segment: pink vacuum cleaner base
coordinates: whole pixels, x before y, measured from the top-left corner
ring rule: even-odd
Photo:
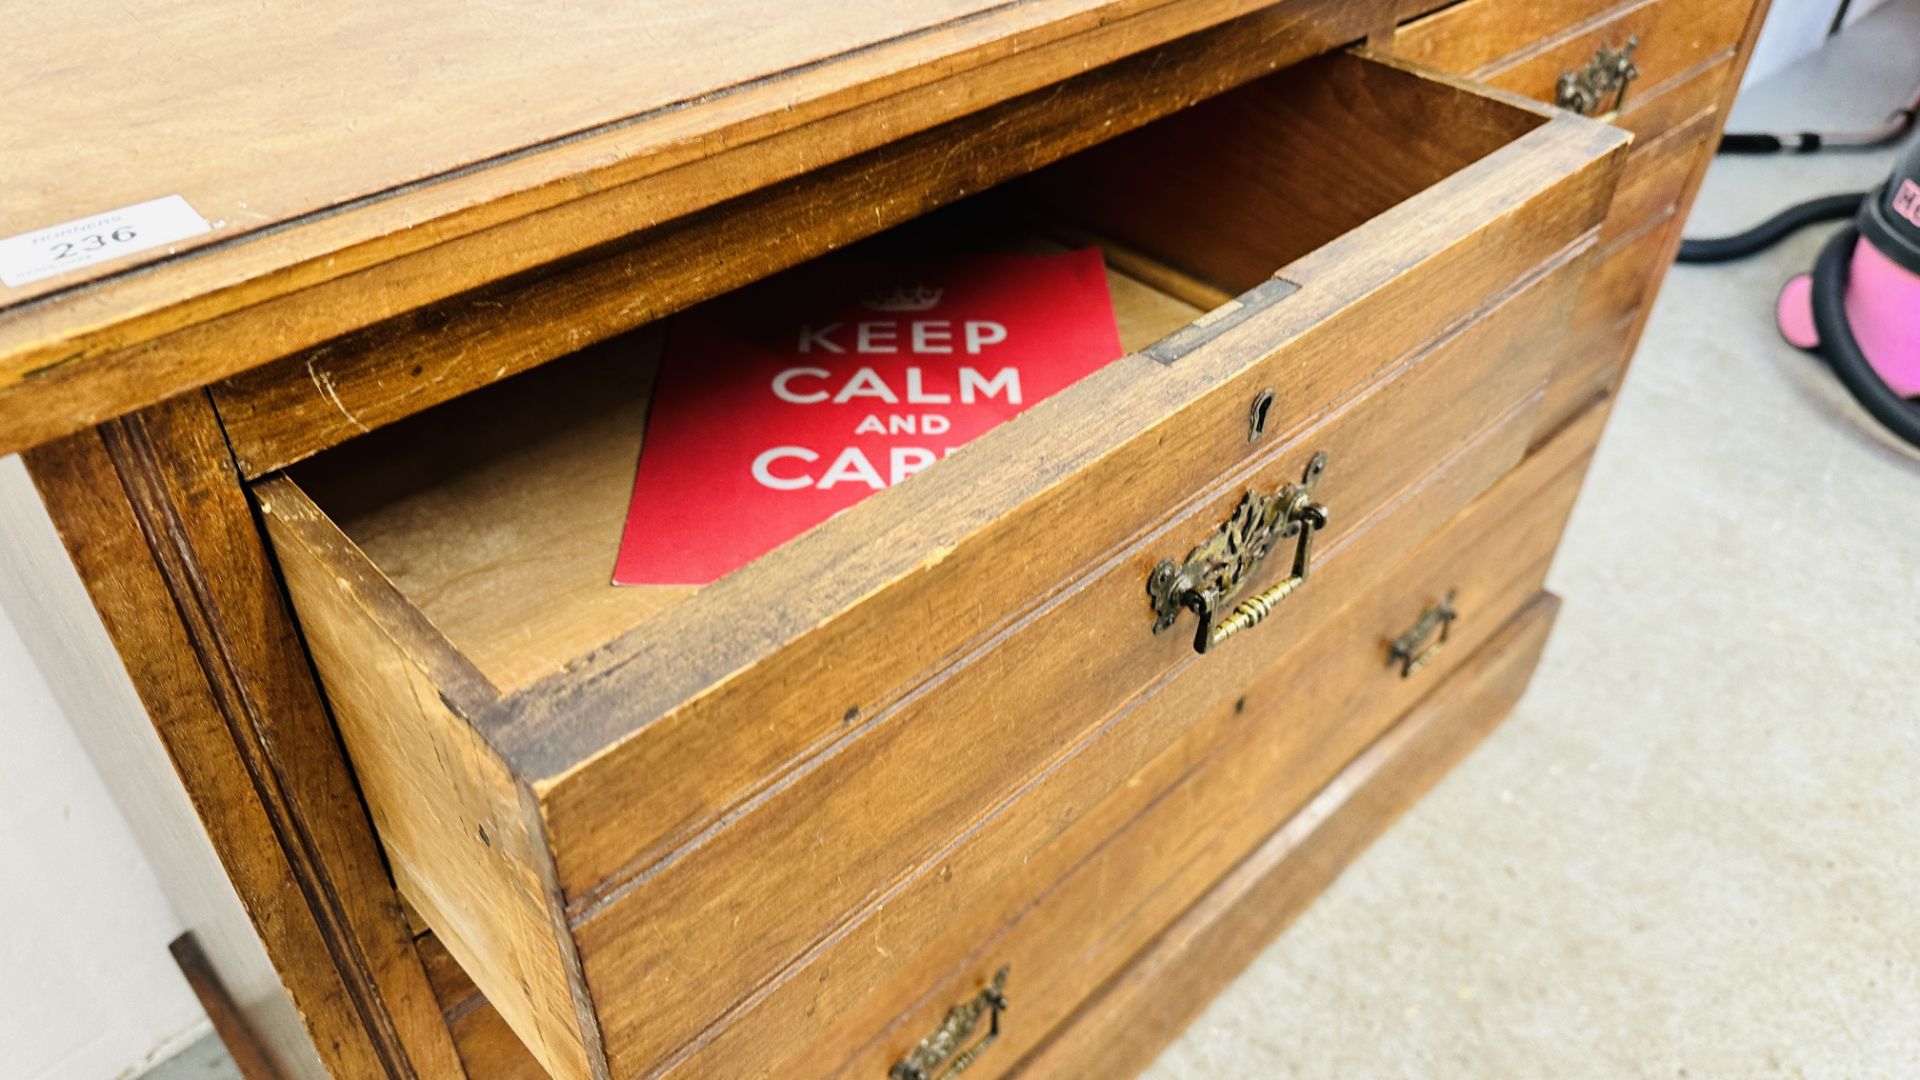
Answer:
[[[1871,244],[1863,241],[1856,244],[1847,284],[1846,305],[1849,324],[1868,362],[1894,392],[1906,397],[1920,396],[1920,277],[1895,263]],[[1820,342],[1812,314],[1810,276],[1803,274],[1788,281],[1777,299],[1777,320],[1784,338],[1798,348],[1813,349]]]

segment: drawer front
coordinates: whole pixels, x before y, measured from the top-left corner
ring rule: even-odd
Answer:
[[[1599,396],[1615,389],[1625,368],[1632,325],[1623,323],[1610,336],[1574,345],[1548,384],[1539,415],[1540,419],[1535,436],[1537,441],[1553,437],[1575,417],[1594,406]],[[1611,409],[1611,403],[1601,403],[1601,409]]]
[[[1395,32],[1394,54],[1453,74],[1470,75],[1509,57],[1532,50],[1619,6],[1618,0],[1462,0],[1400,26]]]
[[[1653,0],[1625,9],[1616,18],[1574,34],[1536,53],[1484,73],[1485,82],[1544,101],[1554,101],[1563,74],[1588,66],[1603,49],[1621,50],[1631,39],[1639,39],[1632,59],[1639,72],[1624,100],[1629,108],[1636,94],[1653,94],[1671,81],[1706,68],[1735,49],[1752,9],[1750,5],[1719,0]]]
[[[1685,103],[1702,97],[1715,102],[1753,5],[1712,0],[1649,0],[1609,6],[1575,0],[1534,3],[1529,0],[1468,0],[1399,28],[1394,39],[1395,54],[1549,103],[1555,103],[1563,74],[1584,69],[1601,49],[1618,49],[1637,38],[1632,60],[1639,73],[1629,86],[1617,122],[1645,140],[1700,110]],[[1660,104],[1658,99],[1673,95],[1681,99]],[[1612,109],[1612,96],[1597,111]]]
[[[1522,199],[1506,224],[1414,254],[1400,228],[1372,242],[1349,232],[1281,271],[1302,290],[1262,310],[1258,291],[1242,300],[1249,317],[1191,352],[1141,355],[1161,376],[1206,389],[1190,408],[1174,411],[1137,389],[1142,374],[1111,368],[1088,381],[1124,378],[1136,387],[1110,399],[1116,427],[1155,433],[1107,451],[1017,507],[900,591],[764,659],[724,689],[671,711],[645,738],[619,745],[544,797],[559,879],[572,905],[581,966],[616,1073],[694,1051],[718,1016],[759,1008],[800,958],[847,939],[847,926],[881,908],[900,927],[903,878],[936,859],[950,839],[1143,686],[1192,652],[1180,633],[1150,639],[1139,625],[1144,579],[1156,560],[1181,555],[1192,538],[1151,550],[1110,547],[1245,453],[1247,406],[1269,384],[1284,402],[1308,402],[1352,384],[1353,372],[1414,348],[1420,336],[1470,315],[1476,302],[1555,257],[1580,235],[1610,184],[1552,165],[1552,195]],[[1230,224],[1206,216],[1253,202],[1230,190],[1217,200],[1191,200],[1178,232],[1141,238],[1163,261],[1220,281],[1252,269],[1231,258]],[[724,716],[817,717],[828,704],[840,739],[793,777],[756,753],[780,745]],[[1256,477],[1262,490],[1298,477],[1307,453],[1329,449],[1341,484],[1355,484],[1348,521],[1409,478],[1412,451],[1369,480],[1337,463],[1365,458],[1306,441]],[[1400,250],[1403,269],[1365,287],[1366,302],[1335,302],[1292,331],[1269,319],[1361,269],[1354,260],[1379,242]],[[726,816],[725,828],[648,854],[644,830],[703,807]],[[913,653],[968,625],[995,627],[987,658],[906,674],[962,644]],[[1149,154],[1103,165],[1102,174],[1139,180],[1138,197],[1150,198],[1154,180],[1207,161]],[[1479,390],[1427,399],[1482,418],[1516,399],[1509,369]],[[1396,95],[1343,59],[1333,77],[1353,72],[1363,108],[1391,103]],[[689,985],[674,974],[717,950],[730,956],[729,968]],[[1088,559],[1126,569],[1085,585],[1063,586]],[[1231,512],[1236,491],[1191,519],[1211,527]],[[1264,137],[1234,140],[1251,156],[1284,153]],[[1303,589],[1279,632],[1319,603]],[[1000,432],[1052,422],[1043,405]],[[737,758],[715,731],[751,737]],[[1087,199],[1096,229],[1112,207]],[[891,683],[915,689],[875,697],[873,688]],[[751,812],[727,811],[730,786]],[[945,462],[958,466],[993,436]],[[789,898],[775,911],[760,902],[768,894]],[[886,807],[886,828],[875,827],[874,807]],[[1464,193],[1448,203],[1486,206]],[[1416,209],[1428,228],[1444,218]],[[858,509],[827,527],[857,522]]]
[[[1606,220],[1566,346],[1550,374],[1540,415],[1540,436],[1551,434],[1599,394],[1615,387],[1626,363],[1642,307],[1651,300],[1669,263],[1667,254],[1680,220],[1680,204],[1717,130],[1717,114],[1709,112],[1637,150],[1630,158]]]
[[[295,479],[275,476],[256,487],[298,611],[402,891],[550,1072],[630,1075],[685,1062],[746,1015],[774,1014],[810,958],[832,957],[852,993],[879,975],[849,933],[914,909],[938,919],[930,869],[999,814],[1041,845],[1074,815],[1024,792],[1072,765],[1091,800],[1132,770],[1091,764],[1089,738],[1153,684],[1195,664],[1191,613],[1157,636],[1146,582],[1160,559],[1178,559],[1233,512],[1242,495],[1296,481],[1315,452],[1331,455],[1313,498],[1334,509],[1305,588],[1227,653],[1276,655],[1445,516],[1514,460],[1546,371],[1540,342],[1557,338],[1621,163],[1621,133],[1366,57],[1338,53],[1252,84],[1036,177],[1033,194],[1177,278],[1211,284],[1233,297],[1153,346],[1121,359],[924,470],[525,686],[503,687],[449,641]],[[1011,868],[990,861],[947,893],[985,889]],[[1286,577],[1285,553],[1260,564],[1248,593]],[[1250,439],[1250,404],[1271,391],[1266,428]],[[1419,478],[1445,467],[1453,483],[1421,488]]]
[[[1572,2],[1524,3],[1519,0],[1467,0],[1401,26],[1393,42],[1396,54],[1548,101],[1554,100],[1560,74],[1603,45],[1617,47],[1636,34],[1641,40],[1634,56],[1640,72],[1613,123],[1632,133],[1636,140],[1604,223],[1595,268],[1549,385],[1541,417],[1541,437],[1551,434],[1600,393],[1614,386],[1626,359],[1638,310],[1652,295],[1665,265],[1661,251],[1695,174],[1718,131],[1720,105],[1735,66],[1734,54],[1751,5],[1679,0],[1611,4]]]
[[[1141,1073],[1206,1007],[1388,827],[1477,746],[1515,707],[1533,674],[1559,606],[1552,594],[1543,594],[1322,790],[1299,815],[1267,839],[1145,948],[1059,1031],[1018,1066],[1022,1077],[1125,1077]]]
[[[1144,700],[1139,712],[1195,713],[1201,718],[1156,755],[1128,751],[1141,765],[1122,787],[1096,802],[1052,843],[1021,859],[1021,866],[971,908],[947,914],[925,931],[861,935],[868,952],[919,951],[862,991],[832,977],[825,962],[800,971],[799,1013],[781,1019],[778,992],[669,1074],[693,1076],[883,1076],[921,1027],[940,1023],[946,998],[961,998],[993,973],[999,950],[1042,933],[1062,935],[1061,955],[1087,940],[1103,964],[1181,902],[1199,878],[1217,870],[1222,851],[1293,805],[1314,786],[1312,776],[1333,766],[1400,704],[1450,680],[1454,664],[1474,664],[1480,639],[1538,575],[1538,545],[1551,545],[1605,415],[1596,408],[1544,447],[1339,614],[1348,632],[1314,636],[1279,658],[1236,654],[1231,688],[1190,671]],[[545,1076],[451,957],[430,937],[422,941],[430,977],[475,1080]],[[1007,1045],[982,1058],[979,1070],[1003,1069],[1098,981],[1103,967],[1061,980],[1058,971],[1023,962],[1007,987],[1019,1010],[1008,1018]],[[1478,582],[1474,611],[1456,590],[1458,620],[1435,656],[1410,678],[1395,678],[1387,643],[1411,622],[1424,595],[1395,589],[1459,588],[1463,579]],[[1107,850],[1144,852],[1148,827],[1169,798],[1189,803],[1177,814],[1175,856],[1148,863],[1144,876],[1121,877]],[[1112,881],[1137,883],[1142,904],[1098,903],[1090,924],[1067,898],[1084,889],[1096,859]],[[1246,783],[1249,768],[1262,788],[1220,812],[1210,787]],[[1508,553],[1507,578],[1471,563],[1484,544]],[[1230,822],[1252,804],[1268,808],[1241,829],[1195,819],[1205,812]],[[947,883],[970,872],[965,856],[944,862],[937,877]],[[1329,665],[1353,673],[1350,685],[1330,676],[1301,678],[1299,672],[1329,672]],[[1275,757],[1296,761],[1303,773],[1273,771]],[[1222,836],[1200,856],[1189,838]],[[1464,544],[1468,562],[1442,565],[1443,558]],[[1512,514],[1511,527],[1494,532],[1500,513]]]
[[[1560,150],[1518,142],[1282,268],[1282,284],[1261,284],[1187,334],[1111,366],[948,458],[908,484],[880,494],[781,550],[795,564],[844,565],[853,552],[888,557],[879,529],[895,519],[942,522],[944,541],[930,554],[909,546],[911,567],[878,596],[863,588],[845,610],[814,622],[813,606],[837,602],[843,575],[819,579],[813,593],[795,594],[769,575],[739,574],[692,598],[681,617],[694,625],[728,627],[764,619],[768,595],[791,604],[808,631],[760,655],[712,694],[727,656],[619,653],[590,657],[551,696],[528,695],[502,735],[538,774],[556,777],[544,798],[563,888],[580,895],[617,876],[642,852],[695,835],[724,807],[779,774],[795,752],[844,735],[843,716],[870,717],[893,704],[888,694],[923,683],[957,657],[1025,618],[1078,572],[1247,459],[1248,404],[1266,387],[1278,391],[1277,424],[1303,423],[1344,396],[1362,377],[1414,352],[1438,327],[1455,325],[1578,241],[1612,193],[1612,151],[1589,127]],[[1342,94],[1359,109],[1393,105],[1410,77],[1373,65],[1343,88],[1361,62],[1341,57],[1316,93]],[[1138,161],[1131,169],[1163,176],[1178,170],[1259,177],[1256,159],[1282,156],[1286,147],[1231,140],[1210,143],[1242,161]],[[647,715],[659,708],[642,737],[617,739],[582,768],[572,769],[570,742],[589,730]],[[1234,199],[1161,202],[1162,216],[1232,217]],[[1165,260],[1201,272],[1238,260],[1198,245]],[[1232,231],[1226,221],[1194,220],[1189,236],[1216,239]],[[1262,204],[1238,231],[1258,235],[1279,207]],[[779,737],[726,722],[727,716],[765,716]],[[1009,489],[1007,461],[1040,464]],[[683,761],[699,767],[664,771],[660,763]],[[1005,505],[969,505],[1005,495]]]
[[[1619,324],[1636,316],[1654,281],[1671,257],[1672,226],[1676,223],[1672,206],[1597,254],[1578,302],[1567,340],[1581,344],[1617,334]]]
[[[1483,317],[1358,393],[1354,402],[1300,433],[1290,433],[1254,467],[1073,582],[1007,640],[946,674],[899,708],[875,718],[862,752],[841,754],[769,795],[747,815],[576,928],[589,988],[616,987],[651,1000],[645,1021],[649,1038],[691,1037],[698,1027],[750,995],[769,1016],[803,998],[776,994],[773,979],[815,998],[821,983],[794,968],[809,967],[858,987],[888,965],[886,953],[910,954],[915,928],[936,925],[944,911],[969,901],[1130,772],[1108,759],[1116,745],[1140,752],[1178,728],[1178,716],[1148,717],[1134,707],[1139,697],[1186,669],[1203,679],[1233,652],[1264,657],[1318,631],[1352,591],[1512,465],[1537,422],[1532,396],[1547,372],[1539,345],[1561,323],[1584,266],[1578,261],[1561,265]],[[1202,658],[1194,653],[1192,615],[1157,635],[1141,617],[1144,586],[1159,560],[1180,557],[1230,517],[1246,491],[1272,491],[1298,477],[1316,452],[1329,455],[1314,497],[1349,520],[1317,539],[1311,580],[1270,621]],[[724,947],[729,970],[668,993],[676,963]],[[1432,497],[1419,497],[1421,461],[1443,463]],[[866,924],[882,918],[893,945],[877,950]],[[1284,575],[1292,551],[1284,549],[1255,589]],[[885,828],[876,828],[875,807],[885,807]]]
[[[911,987],[893,979],[884,989],[912,1003],[836,1075],[878,1078],[939,1026],[951,1005],[969,998],[1004,966],[1007,994],[1019,1007],[1003,1018],[1001,1036],[968,1071],[1000,1076],[1246,854],[1302,807],[1323,785],[1536,596],[1591,452],[1598,424],[1569,429],[1344,609],[1336,624],[1266,670],[1250,675],[1231,698],[1204,709],[1196,727],[1088,816],[1090,821],[1123,817],[1126,824],[1094,844],[1070,835],[1060,845],[1077,855],[1055,881],[1040,883],[1027,873],[992,903],[955,921],[948,934],[972,951],[942,978]],[[1445,640],[1409,678],[1390,656],[1391,643],[1448,595],[1457,613]],[[1066,858],[1041,858],[1037,868],[1051,870]],[[812,1075],[795,1066],[782,1073]]]
[[[1651,149],[1654,142],[1682,127],[1690,125],[1703,116],[1716,117],[1734,70],[1734,60],[1729,56],[1700,73],[1674,83],[1647,87],[1630,97],[1624,110],[1611,122],[1633,134],[1636,141],[1632,153],[1636,156]]]
[[[1636,325],[1671,260],[1679,218],[1671,204],[1594,256],[1567,339],[1567,347],[1549,379],[1540,416],[1542,436],[1551,432],[1588,404],[1592,397],[1615,386],[1625,366]]]
[[[1630,157],[1602,229],[1599,243],[1603,257],[1615,243],[1678,207],[1694,171],[1699,168],[1717,131],[1715,114],[1709,112],[1643,146]]]

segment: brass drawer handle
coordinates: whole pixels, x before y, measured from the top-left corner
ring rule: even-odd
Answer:
[[[889,1080],[932,1080],[954,1077],[970,1066],[998,1037],[1000,1014],[1010,1006],[1003,990],[1010,970],[1005,965],[996,972],[991,982],[972,999],[953,1006],[939,1028],[921,1041],[914,1049],[889,1069]],[[974,1031],[984,1016],[988,1022],[988,1031],[978,1041],[956,1055],[956,1050]]]
[[[1597,118],[1610,121],[1617,116],[1623,106],[1630,83],[1639,76],[1639,71],[1632,58],[1638,44],[1638,36],[1631,36],[1618,50],[1602,45],[1586,66],[1563,73],[1557,83],[1555,105],[1586,116],[1595,116],[1604,101],[1612,97],[1611,106]]]
[[[1402,678],[1409,678],[1429,664],[1447,641],[1450,629],[1458,614],[1453,605],[1454,593],[1450,591],[1444,599],[1425,610],[1414,625],[1392,642],[1388,663],[1400,663]]]
[[[1180,564],[1168,559],[1157,565],[1146,584],[1155,614],[1154,633],[1171,628],[1182,610],[1192,610],[1198,617],[1194,647],[1201,655],[1228,639],[1263,622],[1276,606],[1304,584],[1310,574],[1314,536],[1328,524],[1327,507],[1312,500],[1313,491],[1328,462],[1327,455],[1320,451],[1309,462],[1299,483],[1290,483],[1268,496],[1247,491],[1231,515],[1213,534],[1192,549]],[[1222,618],[1221,612],[1255,575],[1264,559],[1283,540],[1298,537],[1290,576],[1241,602]]]

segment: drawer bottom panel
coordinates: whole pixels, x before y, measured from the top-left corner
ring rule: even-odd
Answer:
[[[1259,953],[1319,896],[1376,838],[1478,744],[1512,709],[1528,682],[1558,610],[1558,599],[1543,592],[1427,697],[1347,767],[1302,810],[1255,849],[1112,978],[1015,1071],[1022,1077],[1132,1077],[1151,1063]]]

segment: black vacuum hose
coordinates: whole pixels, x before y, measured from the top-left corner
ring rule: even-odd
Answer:
[[[1746,258],[1774,245],[1797,230],[1816,223],[1853,218],[1869,193],[1857,192],[1825,196],[1789,207],[1750,230],[1732,236],[1683,240],[1676,260],[1682,263],[1719,263]]]
[[[1851,260],[1860,236],[1857,226],[1850,225],[1838,231],[1824,246],[1812,272],[1811,287],[1812,311],[1820,342],[1818,351],[1859,404],[1886,428],[1913,447],[1920,448],[1920,410],[1889,387],[1874,370],[1855,339],[1846,317],[1845,298]]]
[[[1723,134],[1717,153],[1725,155],[1763,155],[1787,152],[1799,154],[1817,153],[1822,147],[1824,138],[1818,133],[1812,132],[1791,133],[1784,135],[1765,133],[1741,133],[1729,132]]]

